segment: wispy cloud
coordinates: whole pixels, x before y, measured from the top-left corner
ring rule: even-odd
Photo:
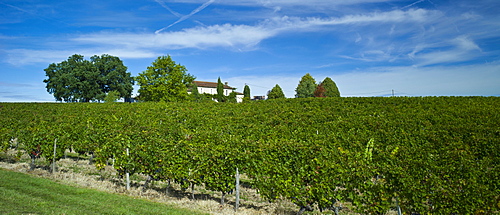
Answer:
[[[465,62],[476,59],[482,56],[481,52],[481,48],[471,39],[466,36],[462,35],[458,37],[438,44],[422,45],[416,46],[414,50],[409,54],[410,58],[416,62],[416,66],[425,66],[443,63]],[[433,50],[431,51],[425,51],[427,50]]]
[[[22,83],[14,83],[0,82],[0,87],[33,87],[33,85]]]
[[[26,83],[4,82],[0,82],[0,102],[34,102],[32,101],[43,102],[54,101],[53,97],[48,94],[44,94],[40,96],[40,92],[46,92],[44,84],[41,81],[37,83]],[[23,79],[19,81],[24,81]]]
[[[20,49],[7,50],[8,56],[4,61],[12,65],[21,65],[42,63],[46,63],[59,62],[65,60],[70,56],[74,54],[80,54],[89,57],[95,55],[108,54],[122,58],[134,59],[135,58],[153,58],[162,55],[162,53],[150,51],[146,49],[108,48],[103,49],[99,48],[88,49],[84,48],[68,50],[42,50]]]
[[[284,16],[265,20],[256,25],[237,25],[229,24],[217,25],[189,28],[179,31],[161,32],[161,29],[154,34],[144,33],[115,33],[105,32],[89,35],[83,35],[73,39],[74,41],[87,43],[102,44],[109,44],[131,46],[149,48],[153,47],[176,48],[200,48],[216,46],[230,46],[237,45],[250,46],[258,44],[261,41],[284,32],[303,30],[301,31],[317,30],[318,27],[327,26],[357,24],[366,24],[376,22],[420,22],[425,21],[427,17],[439,15],[434,11],[429,11],[421,9],[404,11],[398,10],[387,12],[380,12],[363,15],[350,15],[338,18],[321,18],[311,17],[305,18]]]
[[[5,93],[0,92],[0,101],[3,102],[55,102],[55,100],[53,97],[47,96],[41,97],[30,94],[18,94],[9,92],[5,92]],[[6,95],[1,95],[4,94]]]
[[[180,49],[185,48],[203,48],[219,46],[222,47],[229,47],[237,45],[248,46],[252,46],[274,34],[261,26],[235,25],[225,24],[223,25],[215,25],[204,27],[198,27],[186,29],[179,31],[154,34],[146,33],[101,33],[89,35],[83,35],[71,40],[81,43],[94,44],[103,44],[117,46],[128,47],[133,49],[138,48]]]
[[[10,50],[6,50],[7,56],[4,60],[6,62],[13,65],[23,65],[27,64],[46,63],[50,62],[61,61],[65,59],[69,56],[73,54],[72,51],[64,50],[43,50],[21,49],[12,49]]]

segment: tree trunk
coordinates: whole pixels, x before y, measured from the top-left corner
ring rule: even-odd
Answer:
[[[147,191],[146,190],[149,184],[153,179],[152,176],[148,175],[148,178],[146,180],[144,185],[143,186],[143,191]]]
[[[306,211],[313,211],[312,207],[309,205],[305,206],[301,206],[300,210],[297,212],[297,215],[301,215],[302,214]]]
[[[335,205],[334,210],[335,215],[339,215],[339,208],[341,208],[336,206]]]
[[[94,154],[92,153],[90,153],[89,164],[90,166],[93,162]]]
[[[191,194],[192,200],[195,200],[194,190],[194,186],[195,186],[193,182],[191,182]]]
[[[220,204],[223,205],[225,204],[225,194],[227,193],[223,192],[222,193],[221,200]]]
[[[35,157],[32,156],[31,161],[32,161],[30,167],[30,171],[33,171],[35,168],[36,167],[35,162]]]
[[[301,207],[299,211],[298,210],[297,215],[302,215],[305,211],[306,210],[305,207]]]
[[[171,181],[169,178],[167,181],[167,186],[165,190],[166,195],[169,196],[170,195],[170,191]]]

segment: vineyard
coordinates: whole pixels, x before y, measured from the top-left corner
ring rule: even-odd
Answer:
[[[336,210],[340,202],[350,202],[354,211],[365,214],[383,214],[396,205],[406,214],[491,214],[500,212],[500,97],[391,97],[387,98],[324,98],[271,100],[236,104],[224,103],[50,103],[32,104],[0,103],[0,150],[16,147],[10,140],[16,138],[24,147],[26,153],[35,153],[49,160],[60,160],[67,149],[83,154],[91,154],[97,169],[111,164],[121,174],[145,174],[157,180],[179,183],[185,187],[203,185],[208,189],[226,194],[234,189],[236,168],[251,180],[251,186],[258,190],[262,198],[272,201],[280,197],[291,200],[302,210],[313,208]]]

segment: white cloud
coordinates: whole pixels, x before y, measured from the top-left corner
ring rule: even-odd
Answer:
[[[337,84],[343,96],[377,96],[390,94],[391,90],[395,90],[396,95],[409,96],[478,96],[499,95],[500,91],[500,87],[498,83],[500,80],[500,62],[495,62],[476,65],[462,66],[411,67],[394,67],[374,68],[362,72],[356,71],[340,75],[330,76]]]
[[[34,83],[14,83],[0,82],[0,102],[51,102],[55,101],[52,95],[48,94],[45,88],[45,84],[41,81]],[[25,81],[24,79],[19,81]]]
[[[99,55],[105,54],[108,54],[113,56],[117,56],[121,58],[126,58],[130,59],[139,58],[155,58],[163,54],[155,52],[144,50],[123,49],[105,49],[107,50],[99,51],[88,51],[87,50],[88,54],[84,56],[88,56]]]
[[[477,44],[472,40],[468,37],[463,35],[454,39],[453,42],[455,42],[460,49],[465,50],[477,50],[481,51],[481,50]]]
[[[56,62],[61,61],[67,59],[69,55],[75,54],[70,51],[64,50],[41,50],[19,49],[14,49],[10,50],[6,50],[7,56],[5,59],[6,62],[13,65],[17,65],[32,64],[41,63]]]
[[[356,15],[349,15],[344,17],[338,21],[338,24],[364,23],[377,22],[424,22],[431,18],[435,18],[442,15],[440,11],[436,11],[421,9],[411,9],[406,11],[400,10],[395,10],[387,12],[376,12],[368,14]]]
[[[101,33],[89,35],[83,35],[71,40],[82,43],[91,44],[102,44],[116,46],[123,46],[133,48],[177,49],[188,48],[199,48],[201,49],[218,46],[222,47],[243,46],[251,46],[255,45],[264,39],[273,36],[274,33],[259,26],[237,25],[225,24],[223,25],[215,25],[204,27],[198,27],[186,29],[179,31],[173,31],[155,34],[149,33]]]
[[[435,11],[431,11],[420,9],[414,10],[402,11],[398,10],[387,12],[378,12],[362,15],[350,15],[339,18],[320,18],[312,17],[304,18],[283,16],[266,20],[256,25],[237,25],[229,24],[217,25],[189,28],[178,31],[161,32],[156,34],[148,33],[122,33],[104,32],[93,34],[79,36],[71,40],[78,42],[89,44],[101,44],[140,48],[178,49],[185,48],[203,48],[220,46],[221,47],[231,47],[235,46],[247,48],[254,46],[263,40],[277,35],[281,33],[300,30],[304,31],[317,30],[318,27],[339,25],[356,24],[366,24],[376,22],[424,22],[428,17],[440,15]]]
[[[481,18],[481,16],[475,13],[471,12],[466,12],[462,14],[461,13],[461,17],[466,20],[475,19]]]
[[[411,59],[415,60],[417,66],[424,66],[445,63],[464,62],[476,59],[481,56],[481,48],[472,40],[468,36],[461,35],[456,38],[436,44],[421,44],[417,45],[413,51],[409,54],[408,54]]]
[[[113,56],[117,56],[121,58],[153,58],[161,55],[162,54],[143,50],[121,49],[86,49],[64,50],[41,50],[19,49],[15,49],[6,51],[7,55],[5,59],[6,62],[13,65],[21,65],[43,63],[48,65],[49,63],[60,62],[66,60],[70,56],[74,54],[80,54],[86,57],[97,55],[108,54]]]

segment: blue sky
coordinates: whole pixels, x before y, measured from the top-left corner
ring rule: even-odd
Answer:
[[[252,96],[265,95],[276,83],[282,87],[287,97],[294,97],[296,87],[303,75],[310,73],[319,83],[326,77],[332,78],[337,84],[342,96],[388,96],[394,89],[395,94],[401,96],[500,96],[500,0],[456,0],[452,1],[424,0],[246,0],[112,0],[100,1],[0,0],[0,102],[35,102],[54,101],[53,96],[46,91],[43,81],[46,77],[44,70],[49,64],[63,61],[73,54],[82,54],[88,59],[93,55],[109,54],[120,58],[134,77],[144,70],[159,56],[170,54],[174,61],[185,66],[200,81],[217,81],[218,77],[241,92],[246,83],[250,86]]]

